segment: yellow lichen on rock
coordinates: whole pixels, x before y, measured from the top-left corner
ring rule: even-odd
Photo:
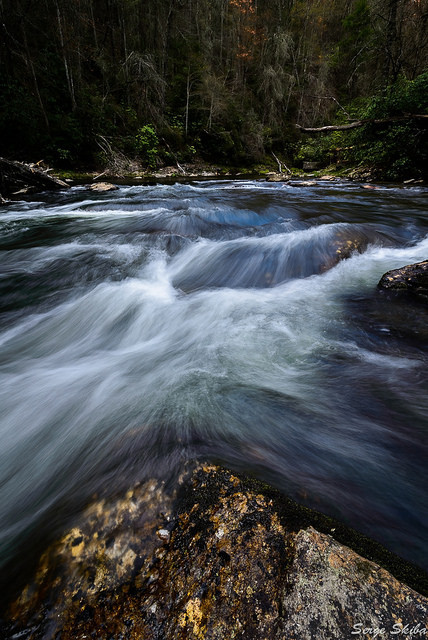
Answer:
[[[428,609],[428,601],[395,579],[386,571],[313,527],[291,528],[282,498],[263,495],[261,486],[211,465],[205,465],[195,470],[175,504],[156,480],[134,487],[116,501],[105,501],[99,518],[95,517],[101,501],[89,508],[85,517],[41,558],[35,581],[25,589],[9,610],[10,639],[22,633],[30,640],[40,640],[50,634],[63,640],[123,638],[127,640],[219,640],[238,638],[249,640],[307,640],[316,628],[317,640],[340,640],[351,635],[354,623],[361,619],[368,626],[399,620],[417,623]],[[161,541],[157,534],[160,530],[168,533]],[[328,531],[336,531],[329,520]]]
[[[203,614],[201,608],[201,602],[199,598],[195,598],[189,600],[186,604],[184,613],[181,613],[178,619],[178,623],[180,627],[190,626],[193,634],[195,638],[203,638],[204,630],[201,624],[202,624]]]

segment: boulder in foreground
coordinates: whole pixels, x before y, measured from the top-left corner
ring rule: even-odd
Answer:
[[[301,508],[261,483],[240,478],[225,470],[212,466],[200,466],[170,495],[161,482],[152,480],[137,486],[115,501],[102,500],[90,506],[80,521],[42,556],[35,577],[9,607],[2,637],[10,638],[78,640],[83,638],[137,640],[267,639],[274,640],[340,639],[356,637],[370,638],[389,635],[402,629],[427,629],[428,599],[399,581],[377,564],[366,559],[328,534],[307,525],[308,518],[336,535],[346,528],[315,512]]]

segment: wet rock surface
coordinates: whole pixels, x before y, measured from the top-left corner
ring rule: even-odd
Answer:
[[[266,176],[266,181],[271,182],[287,182],[292,178],[291,174],[287,174],[276,172],[269,172]]]
[[[295,557],[288,574],[288,579],[292,586],[284,596],[283,609],[292,613],[286,624],[286,636],[289,640],[304,638],[325,638],[341,640],[360,636],[367,638],[398,635],[402,629],[405,636],[406,627],[425,629],[428,624],[428,601],[392,577],[388,572],[357,554],[346,546],[340,544],[330,536],[322,534],[311,528],[299,531],[294,540]]]
[[[424,302],[428,303],[428,259],[421,262],[401,267],[401,268],[389,271],[383,275],[378,284],[378,288],[382,290],[394,292],[406,293]]]
[[[423,628],[427,626],[428,600],[396,579],[387,571],[330,536],[327,532],[363,548],[370,557],[383,555],[400,576],[415,576],[423,586],[423,575],[377,545],[328,518],[297,505],[266,485],[239,477],[219,467],[202,465],[182,476],[171,492],[159,481],[148,481],[135,487],[117,500],[99,500],[87,509],[78,524],[42,555],[35,577],[8,608],[3,625],[3,638],[44,638],[79,639],[83,638],[148,639],[156,640],[218,638],[262,639],[351,638],[352,631],[373,627],[384,627],[386,635],[398,625]],[[373,633],[360,633],[360,637],[373,637]]]
[[[113,184],[105,182],[98,182],[100,183],[95,183],[89,186],[90,190],[98,192],[107,192],[111,191],[118,190],[119,187]]]
[[[332,268],[342,260],[345,260],[357,253],[363,254],[369,245],[380,241],[385,245],[390,245],[391,241],[386,237],[382,237],[381,234],[376,235],[369,230],[345,228],[337,231],[332,239],[329,249],[329,255],[325,260],[321,267],[321,273]]]

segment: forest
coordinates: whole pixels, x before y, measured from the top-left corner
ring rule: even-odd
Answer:
[[[49,162],[60,168],[98,168],[122,159],[137,158],[148,168],[200,159],[225,165],[250,167],[279,157],[289,166],[300,166],[306,161],[339,166],[371,166],[379,176],[392,180],[422,176],[427,162],[428,64],[428,0],[73,0],[0,0],[0,155],[13,159]],[[358,127],[321,133],[307,132],[303,129],[357,122]]]

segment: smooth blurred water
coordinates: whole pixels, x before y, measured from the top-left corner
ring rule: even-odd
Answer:
[[[407,558],[426,567],[427,551],[427,306],[382,297],[375,286],[386,270],[428,258],[427,189],[416,188],[364,190],[356,183],[320,183],[316,186],[248,181],[211,181],[186,184],[121,187],[119,191],[97,195],[82,188],[0,208],[0,563],[6,565],[22,552],[22,544],[59,530],[95,491],[111,491],[152,474],[170,479],[186,459],[200,456],[257,474],[305,504],[335,515]],[[335,264],[337,247],[348,247],[350,258]]]

